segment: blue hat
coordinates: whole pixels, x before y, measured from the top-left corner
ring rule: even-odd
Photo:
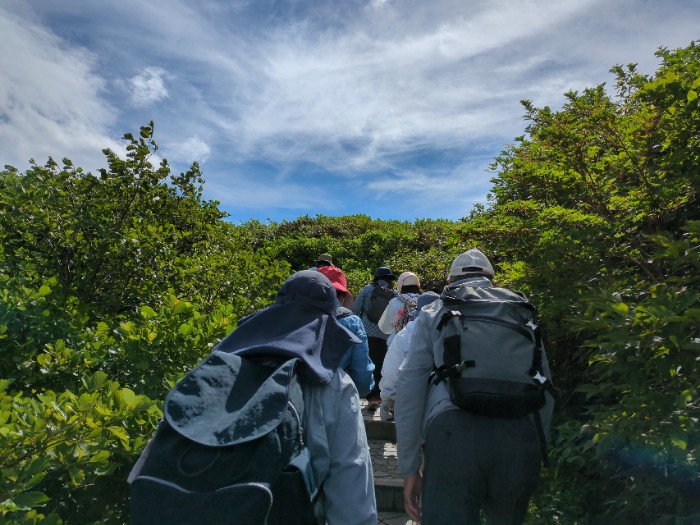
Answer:
[[[416,303],[416,308],[410,315],[412,319],[416,319],[423,307],[427,306],[439,298],[439,296],[437,293],[430,291],[426,291],[417,298]]]
[[[374,275],[374,279],[396,280],[396,276],[394,275],[389,267],[378,267]]]
[[[274,304],[239,321],[238,327],[218,344],[214,350],[233,353],[242,356],[265,355],[277,355],[300,358],[304,366],[300,370],[300,376],[307,382],[321,384],[330,382],[337,369],[340,360],[352,344],[361,343],[360,339],[338,322],[335,316],[338,304],[335,288],[327,277],[320,272],[305,270],[294,274],[285,281],[279,291]]]

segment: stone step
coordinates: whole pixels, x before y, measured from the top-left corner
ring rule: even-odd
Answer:
[[[389,441],[374,439],[368,439],[372,461],[377,507],[379,511],[403,511],[403,478],[399,475],[395,444]]]
[[[376,500],[378,510],[384,512],[403,512],[403,478],[399,475],[396,445],[396,433],[393,421],[381,421],[378,410],[373,413],[367,411],[363,401],[363,416],[372,460]]]
[[[368,439],[383,440],[395,443],[396,441],[396,433],[393,421],[385,421],[370,419],[365,419],[365,428]]]

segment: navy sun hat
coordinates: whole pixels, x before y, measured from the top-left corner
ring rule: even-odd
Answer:
[[[392,272],[390,268],[382,266],[384,267],[378,267],[374,275],[374,279],[396,280],[397,278]]]
[[[274,304],[240,320],[237,328],[216,346],[215,350],[233,353],[241,356],[264,355],[277,355],[300,358],[303,364],[299,373],[303,380],[310,383],[323,384],[330,382],[342,357],[352,344],[361,343],[360,339],[338,322],[335,315],[339,304],[334,286],[326,276],[316,271],[304,270],[291,275],[281,286]]]

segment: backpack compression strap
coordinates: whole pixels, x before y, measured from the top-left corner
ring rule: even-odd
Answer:
[[[458,320],[463,317],[462,313],[454,310],[443,313],[436,329],[440,330],[446,326],[448,322],[453,320],[458,333],[446,337],[443,341],[444,355],[459,355],[461,343],[461,327]],[[435,368],[432,372],[427,380],[435,386],[445,379],[460,376],[462,371],[466,368],[476,367],[475,360],[466,360],[449,366],[444,363],[439,367]]]
[[[345,307],[341,306],[337,309],[336,314],[336,319],[340,319],[348,317],[352,315],[354,315],[352,311]]]

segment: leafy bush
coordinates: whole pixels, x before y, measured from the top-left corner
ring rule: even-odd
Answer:
[[[366,216],[300,218],[278,224],[229,224],[215,201],[202,200],[202,178],[198,165],[175,177],[164,159],[157,168],[149,162],[157,150],[151,122],[136,137],[127,133],[125,160],[105,149],[107,167],[94,176],[66,160],[31,166],[25,174],[7,166],[0,178],[0,523],[126,523],[127,473],[161,417],[160,404],[168,388],[202,358],[244,316],[270,304],[283,280],[294,270],[309,268],[319,253],[329,251],[347,274],[351,291],[357,293],[381,264],[418,273],[425,289],[441,290],[452,258],[474,246],[490,255],[498,284],[525,291],[539,308],[555,382],[561,392],[552,433],[551,466],[531,504],[530,523],[577,523],[690,524],[700,522],[699,408],[700,220],[697,194],[700,183],[700,48],[693,44],[684,49],[658,51],[663,64],[652,78],[638,74],[634,66],[612,68],[616,81],[612,95],[604,85],[567,95],[567,103],[558,111],[523,102],[529,127],[495,159],[490,206],[477,206],[460,222],[424,219],[414,223],[374,220]]]

